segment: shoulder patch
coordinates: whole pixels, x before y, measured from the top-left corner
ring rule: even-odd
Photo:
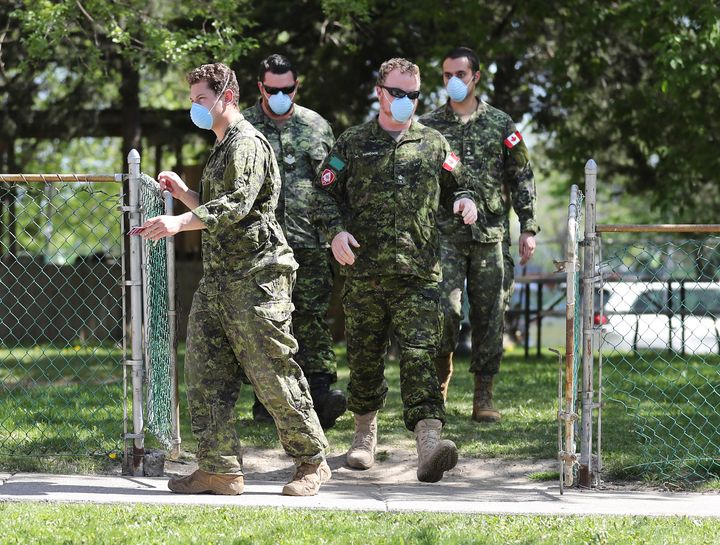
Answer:
[[[444,164],[443,162],[442,168],[448,171],[452,172],[455,168],[459,162],[459,158],[452,152],[450,152],[445,159]]]
[[[509,135],[504,141],[504,143],[507,148],[511,149],[515,146],[522,141],[522,137],[519,131],[515,131],[515,132]]]
[[[336,175],[331,169],[327,168],[322,172],[320,180],[321,180],[321,185],[324,187],[331,185],[336,179]]]
[[[343,170],[345,167],[345,162],[343,161],[338,157],[334,155],[330,158],[328,165],[333,168],[339,172]]]

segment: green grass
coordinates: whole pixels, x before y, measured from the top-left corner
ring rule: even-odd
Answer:
[[[0,467],[16,470],[103,471],[115,464],[110,456],[118,457],[122,450],[122,352],[113,346],[78,345],[65,347],[41,346],[0,349]]]
[[[501,516],[459,515],[436,513],[402,514],[255,508],[172,506],[121,506],[6,503],[0,505],[0,544],[44,545],[77,543],[106,544],[196,544],[200,545],[229,544],[237,545],[294,544],[382,545],[386,544],[429,545],[439,543],[454,545],[514,545],[565,545],[586,544],[637,545],[716,544],[720,529],[720,520],[693,518]]]
[[[641,352],[637,354],[615,355],[604,360],[605,408],[603,412],[603,456],[610,474],[616,478],[637,479],[659,482],[667,481],[690,484],[704,483],[705,487],[720,488],[720,388],[720,359],[716,356],[690,356],[683,358],[669,353],[653,352]]]
[[[122,426],[122,372],[120,351],[111,347],[77,346],[62,349],[47,347],[0,349],[0,469],[19,471],[104,472],[119,469]],[[623,480],[670,481],[685,487],[690,482],[712,489],[720,488],[717,454],[719,447],[720,394],[708,378],[718,375],[720,358],[682,360],[668,355],[653,359],[647,354],[604,359],[606,394],[603,416],[603,457],[606,481]],[[463,457],[519,459],[554,459],[556,455],[557,359],[551,354],[525,361],[521,349],[507,352],[495,389],[496,403],[504,419],[497,425],[479,425],[470,420],[473,383],[466,358],[457,359],[447,407],[448,420],[443,434],[457,443]],[[404,428],[399,387],[399,364],[391,360],[385,369],[390,388],[386,406],[379,415],[380,451],[392,447],[414,449],[413,435]],[[281,448],[273,424],[256,424],[252,419],[252,390],[244,386],[237,407],[237,425],[243,446],[262,448]],[[353,416],[347,412],[327,434],[332,453],[343,453],[352,440]],[[191,433],[184,386],[181,380],[181,432],[184,451],[193,453],[197,445]],[[685,448],[693,458],[688,462],[650,464]],[[348,377],[344,349],[339,347],[339,388],[346,389]],[[147,447],[159,447],[151,436],[146,442]],[[658,445],[670,445],[670,452],[658,451]],[[182,365],[184,354],[182,345],[178,356]],[[680,438],[674,446],[670,439]]]

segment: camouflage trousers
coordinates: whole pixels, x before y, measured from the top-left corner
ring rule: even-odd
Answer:
[[[337,366],[330,329],[326,317],[330,304],[333,282],[332,256],[328,248],[299,248],[294,250],[295,259],[299,264],[292,298],[295,309],[292,315],[292,323],[293,333],[299,346],[295,359],[305,375],[326,374],[332,376],[332,382],[337,381]]]
[[[389,331],[392,326],[399,346],[400,358],[400,383],[404,422],[407,429],[413,431],[418,421],[429,418],[445,421],[445,411],[433,360],[436,354],[441,324],[438,283],[407,276],[388,275],[370,278],[347,278],[343,289],[348,364],[350,375],[348,387],[348,409],[354,413],[363,414],[383,408],[389,388],[384,376],[385,354],[389,344]]]
[[[193,299],[188,325],[185,375],[192,430],[198,441],[197,457],[200,469],[215,473],[242,473],[242,459],[235,424],[235,407],[244,373],[252,384],[258,397],[273,416],[281,443],[287,454],[298,463],[307,462],[317,463],[323,459],[327,442],[313,407],[308,385],[303,373],[292,357],[298,346],[290,331],[292,274],[266,268],[249,277],[227,283],[202,281]]]
[[[501,242],[493,243],[483,243],[464,241],[455,241],[442,236],[441,247],[443,278],[440,288],[444,322],[442,338],[439,355],[446,356],[454,351],[458,341],[462,314],[462,302],[464,287],[466,280],[472,332],[472,348],[470,372],[474,374],[493,375],[498,373],[503,352],[504,312],[504,262]]]

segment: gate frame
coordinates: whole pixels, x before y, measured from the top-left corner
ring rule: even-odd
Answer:
[[[595,351],[599,344],[600,327],[595,327],[593,322],[594,306],[594,284],[601,281],[599,257],[601,250],[601,233],[720,233],[720,224],[596,224],[597,165],[593,159],[589,159],[585,166],[585,230],[583,272],[581,280],[583,293],[582,312],[582,336],[583,342],[582,363],[581,445],[578,474],[578,486],[588,488],[598,484],[602,469],[601,446],[602,416],[602,355],[598,353],[598,381],[597,402],[593,388]],[[597,422],[597,452],[594,458],[592,454],[593,424],[592,410],[598,409]]]

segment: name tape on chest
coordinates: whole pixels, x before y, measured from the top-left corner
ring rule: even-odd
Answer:
[[[446,171],[452,172],[460,161],[457,155],[452,152],[450,152],[447,156],[442,166]]]
[[[509,135],[504,141],[505,146],[510,150],[522,141],[522,137],[519,131],[515,131],[515,132]]]

